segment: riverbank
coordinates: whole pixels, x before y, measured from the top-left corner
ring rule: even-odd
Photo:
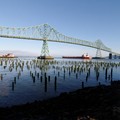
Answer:
[[[90,87],[78,90],[73,92],[67,93],[63,93],[58,97],[57,97],[42,101],[36,101],[33,103],[28,103],[24,105],[15,106],[8,108],[0,108],[0,120],[120,120],[120,82],[118,81],[114,82],[112,82],[111,86],[99,85],[101,86],[94,87]]]

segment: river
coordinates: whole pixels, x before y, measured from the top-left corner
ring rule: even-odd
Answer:
[[[11,59],[0,59],[0,107],[4,107],[9,106],[23,104],[28,102],[32,102],[36,100],[41,100],[46,99],[60,95],[63,92],[68,92],[73,91],[78,89],[82,89],[82,87],[97,86],[102,84],[103,85],[110,85],[112,80],[120,80],[120,73],[119,75],[120,67],[120,60],[118,59],[108,60],[110,59],[97,60],[93,60],[67,59],[55,58],[54,60],[46,61],[42,60],[38,60],[34,57],[17,57],[19,58]]]

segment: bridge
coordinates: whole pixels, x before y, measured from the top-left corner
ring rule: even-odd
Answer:
[[[64,43],[80,45],[93,48],[97,49],[96,55],[97,57],[101,57],[101,50],[117,55],[119,55],[120,57],[120,54],[112,51],[112,50],[103,44],[101,40],[96,40],[98,41],[92,42],[88,41],[75,38],[71,37],[69,37],[60,33],[52,27],[51,26],[47,24],[43,24],[43,25],[34,26],[26,27],[4,27],[0,26],[0,37],[9,38],[25,39],[28,40],[38,40],[43,41],[43,44],[41,52],[41,56],[49,56],[49,52],[48,43],[47,41],[53,42],[57,42]]]

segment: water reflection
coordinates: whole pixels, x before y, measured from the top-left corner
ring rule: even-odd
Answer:
[[[27,59],[28,58],[19,58],[15,59],[0,59],[0,95],[1,97],[0,102],[0,106],[2,106],[18,104],[29,102],[31,102],[35,100],[39,100],[44,99],[58,95],[62,92],[66,92],[89,86],[94,86],[104,84],[109,85],[112,80],[116,80],[120,79],[119,77],[120,63],[119,61],[111,61],[107,60],[103,61],[90,61],[70,60],[54,60],[50,61],[44,60],[39,60],[31,58]],[[6,98],[3,96],[7,96]]]

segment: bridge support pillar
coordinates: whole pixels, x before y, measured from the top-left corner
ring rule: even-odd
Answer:
[[[97,49],[96,54],[96,58],[101,59],[102,57],[101,50],[103,43],[99,40],[98,40],[94,43],[96,43]]]
[[[41,56],[49,56],[49,50],[47,40],[43,40],[43,43],[41,52]]]
[[[102,58],[101,49],[97,49],[96,54],[97,59],[98,58]]]
[[[49,50],[47,40],[43,40],[42,50],[41,51],[41,55],[38,57],[36,58],[41,59],[55,59],[53,57],[49,55]]]

